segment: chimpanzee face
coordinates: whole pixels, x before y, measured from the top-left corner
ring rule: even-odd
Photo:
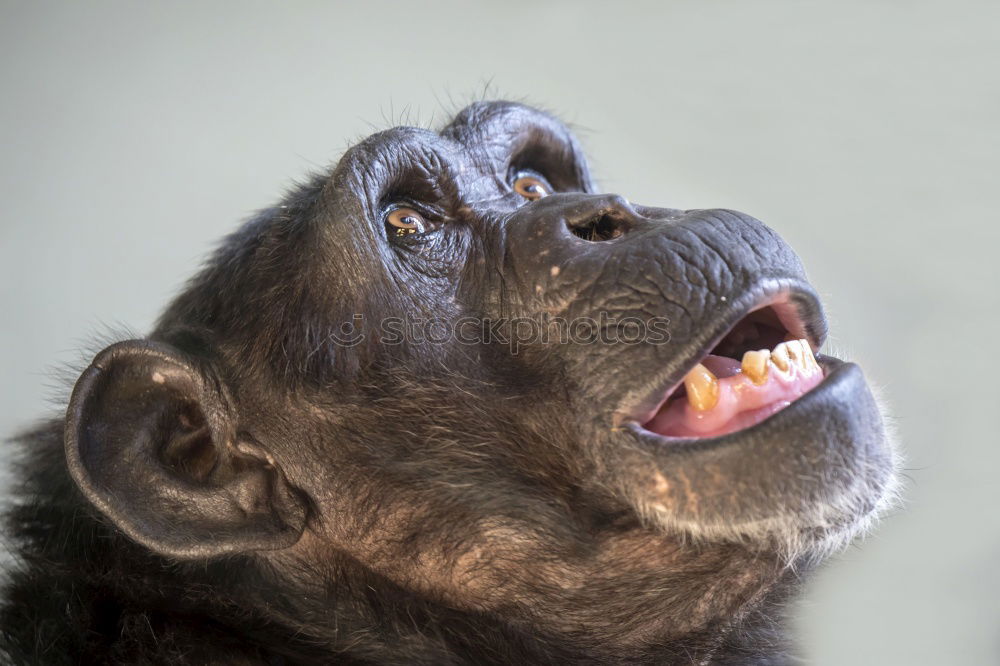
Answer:
[[[70,410],[66,452],[73,477],[92,503],[125,533],[158,554],[187,559],[244,553],[286,575],[288,584],[319,590],[351,562],[399,587],[462,609],[510,615],[549,633],[583,632],[638,641],[711,623],[765,593],[793,565],[845,543],[870,521],[892,492],[893,459],[880,414],[858,367],[817,353],[827,332],[821,307],[797,257],[777,234],[750,216],[730,210],[677,210],[640,205],[594,186],[577,142],[564,126],[547,114],[510,103],[478,103],[463,111],[440,133],[407,127],[378,133],[348,151],[333,171],[302,186],[234,234],[164,315],[149,340],[120,343],[102,353],[78,383]]]

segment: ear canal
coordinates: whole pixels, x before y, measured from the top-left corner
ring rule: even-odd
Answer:
[[[170,431],[165,433],[163,449],[161,455],[164,464],[181,476],[186,476],[197,481],[206,481],[220,461],[220,455],[209,424],[197,405],[189,403],[179,406],[174,421],[163,425]]]
[[[88,500],[123,532],[155,552],[175,558],[197,558],[286,547],[296,542],[305,526],[306,503],[302,495],[290,485],[269,454],[246,435],[237,436],[236,418],[226,391],[207,368],[200,367],[167,345],[146,341],[130,341],[114,345],[98,355],[76,384],[67,415],[65,441],[67,464],[72,477]]]

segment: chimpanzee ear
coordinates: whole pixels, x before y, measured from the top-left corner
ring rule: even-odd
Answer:
[[[225,388],[209,369],[201,368],[167,345],[145,341],[129,341],[113,345],[99,354],[77,382],[68,410],[65,437],[67,463],[71,475],[88,500],[129,536],[157,553],[178,558],[197,558],[289,546],[299,538],[305,523],[305,503],[264,450],[246,437],[238,438],[234,410]]]

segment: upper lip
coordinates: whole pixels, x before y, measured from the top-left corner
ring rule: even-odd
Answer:
[[[752,312],[768,307],[775,308],[783,326],[795,337],[806,339],[815,351],[821,347],[827,335],[827,325],[818,296],[808,284],[797,280],[782,279],[762,282],[734,297],[719,298],[727,305],[724,315],[705,327],[704,332],[693,341],[697,350],[677,369],[652,378],[642,389],[638,399],[627,400],[614,414],[614,426],[632,422],[641,424],[653,417],[674,389],[678,387],[687,373],[696,365],[744,318]]]

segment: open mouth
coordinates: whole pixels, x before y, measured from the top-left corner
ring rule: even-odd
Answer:
[[[823,381],[824,371],[818,362],[794,308],[787,302],[781,301],[762,307],[749,313],[736,323],[709,352],[688,370],[680,384],[669,390],[651,417],[642,424],[643,429],[667,438],[706,438],[724,435],[750,427],[787,407]]]

